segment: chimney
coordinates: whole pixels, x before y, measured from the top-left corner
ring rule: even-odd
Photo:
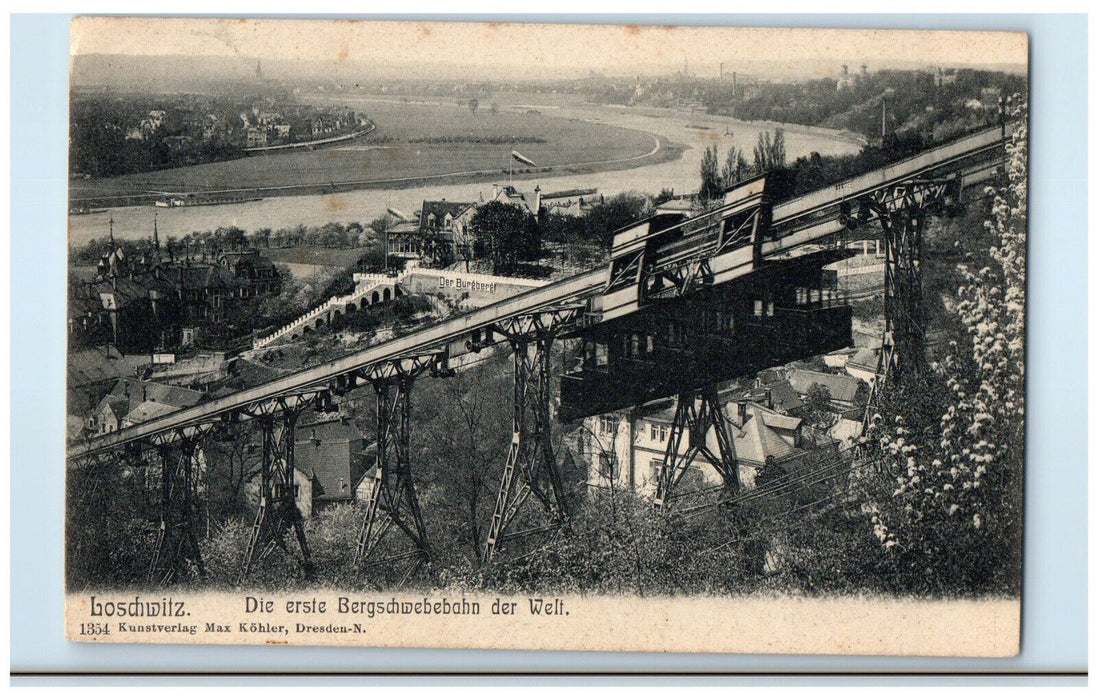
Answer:
[[[768,409],[773,409],[772,391],[772,387],[765,387],[764,391],[765,395],[765,399],[766,405]]]
[[[746,399],[742,399],[737,402],[738,414],[741,428],[746,422],[747,416],[747,403]]]

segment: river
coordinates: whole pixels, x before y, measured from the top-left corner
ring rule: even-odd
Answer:
[[[475,201],[492,196],[492,182],[454,184],[440,183],[399,189],[375,189],[329,194],[271,197],[259,201],[167,209],[148,206],[110,208],[104,212],[69,216],[69,245],[78,245],[107,234],[109,218],[114,218],[114,235],[120,238],[150,238],[156,213],[160,235],[181,237],[193,231],[204,231],[232,225],[250,232],[260,228],[278,229],[302,224],[318,226],[331,221],[366,223],[392,207],[410,215],[426,200]],[[655,193],[670,187],[677,193],[695,192],[699,184],[701,154],[706,146],[717,145],[722,159],[731,145],[743,149],[749,161],[759,132],[780,125],[740,122],[729,118],[682,111],[582,104],[565,105],[537,104],[504,105],[503,109],[541,108],[556,116],[589,120],[649,132],[663,143],[669,140],[688,147],[680,159],[635,168],[582,174],[517,177],[513,180],[520,190],[531,190],[538,184],[544,192],[577,188],[595,188],[608,197],[624,191]],[[788,160],[816,151],[823,155],[838,155],[858,152],[862,145],[856,138],[831,131],[784,124]],[[372,97],[348,101],[370,102]],[[506,184],[506,177],[501,176],[498,184]]]

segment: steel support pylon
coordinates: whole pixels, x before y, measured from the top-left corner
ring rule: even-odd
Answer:
[[[926,369],[925,346],[926,326],[923,306],[921,261],[924,229],[927,216],[932,212],[940,216],[954,214],[959,208],[960,180],[916,181],[899,184],[874,193],[860,201],[859,210],[865,212],[864,219],[874,218],[881,224],[885,251],[884,310],[885,326],[874,380],[863,420],[863,433],[868,429],[889,385],[902,375],[915,380],[924,375]]]
[[[361,567],[370,567],[407,562],[397,583],[401,585],[414,575],[430,556],[427,534],[412,475],[410,445],[411,424],[410,407],[410,392],[416,376],[436,363],[436,358],[426,357],[391,361],[368,371],[367,376],[375,388],[377,407],[375,467],[367,503],[367,511],[358,536],[352,567],[356,572]],[[411,548],[398,552],[380,552],[379,547],[394,526],[411,544]]]
[[[881,367],[886,375],[891,371],[916,377],[921,376],[925,368],[925,317],[923,312],[921,268],[922,242],[925,217],[921,208],[912,207],[893,212],[889,216],[881,218],[885,241],[885,282],[884,295],[885,317],[885,335],[881,355],[882,363],[887,359],[892,364]]]
[[[202,579],[206,575],[198,540],[197,490],[200,477],[198,440],[192,437],[179,439],[177,444],[165,443],[157,445],[155,451],[160,467],[160,523],[150,565],[148,577],[150,583],[165,585],[177,580],[184,571],[192,568]]]
[[[285,535],[291,530],[297,541],[306,575],[311,577],[313,566],[304,528],[303,517],[297,503],[297,487],[295,483],[295,466],[294,452],[295,430],[301,408],[285,406],[281,415],[262,415],[258,419],[262,436],[262,458],[259,491],[259,505],[247,546],[238,583],[243,583],[250,574],[255,563],[266,559],[277,545],[289,554]]]
[[[706,458],[718,473],[722,481],[722,497],[736,494],[740,489],[738,465],[733,442],[730,438],[716,388],[708,387],[701,391],[680,394],[677,398],[677,407],[657,481],[657,491],[654,501],[655,507],[666,508],[677,495],[675,490],[696,458],[700,455]],[[712,429],[715,437],[716,451],[708,443],[708,435]]]
[[[503,540],[558,528],[565,523],[568,513],[565,491],[551,443],[550,386],[551,351],[555,335],[561,324],[574,318],[572,311],[550,312],[513,320],[500,325],[499,331],[510,341],[514,358],[513,433],[482,555],[483,561],[490,563]],[[550,519],[549,525],[515,533],[507,533],[508,528],[532,494]]]

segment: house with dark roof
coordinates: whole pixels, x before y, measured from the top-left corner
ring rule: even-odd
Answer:
[[[281,275],[271,260],[255,249],[223,252],[218,255],[217,261],[218,265],[228,270],[233,274],[237,287],[238,298],[247,298],[262,295],[277,295],[281,293],[282,285]]]
[[[390,258],[419,261],[424,265],[445,266],[456,260],[472,258],[473,238],[469,225],[478,205],[473,202],[452,202],[444,200],[423,200],[421,208],[416,212],[418,219],[401,221],[385,230],[386,250]]]
[[[357,490],[366,473],[366,457],[363,433],[351,424],[335,419],[309,423],[298,426],[295,433],[295,466],[312,482],[312,502],[314,511],[328,504],[340,502],[349,502],[355,499]]]
[[[101,400],[93,413],[88,419],[87,429],[89,433],[100,435],[118,431],[123,426],[123,422],[129,411],[129,400],[125,397],[109,395]]]
[[[154,223],[153,238],[141,255],[127,257],[123,249],[115,245],[112,236],[108,252],[102,256],[94,280],[72,283],[69,290],[69,312],[70,348],[111,342],[126,353],[141,353],[184,345],[182,327],[222,322],[233,304],[250,297],[281,293],[281,276],[271,261],[256,250],[233,251],[221,254],[217,262],[197,261],[188,257],[176,260],[170,247],[164,255]]]
[[[110,392],[100,400],[95,409],[87,419],[86,428],[90,434],[104,434],[147,421],[170,412],[195,405],[203,399],[203,392],[170,385],[143,381],[129,376],[117,380]]]
[[[805,398],[813,385],[820,385],[828,390],[832,407],[839,413],[844,413],[863,405],[868,397],[868,388],[865,383],[854,377],[847,375],[838,375],[802,369],[793,369],[788,372],[789,383],[800,396]]]

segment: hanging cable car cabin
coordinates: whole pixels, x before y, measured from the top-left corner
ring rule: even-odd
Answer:
[[[851,308],[837,289],[837,274],[825,267],[850,255],[842,249],[815,250],[796,257],[763,262],[759,251],[766,233],[771,203],[790,193],[792,183],[785,173],[749,179],[728,191],[721,206],[701,216],[669,223],[667,218],[655,217],[616,234],[605,292],[590,301],[589,323],[573,335],[582,339],[579,365],[562,376],[559,418],[564,421],[604,413],[754,373],[762,369],[851,346]]]

